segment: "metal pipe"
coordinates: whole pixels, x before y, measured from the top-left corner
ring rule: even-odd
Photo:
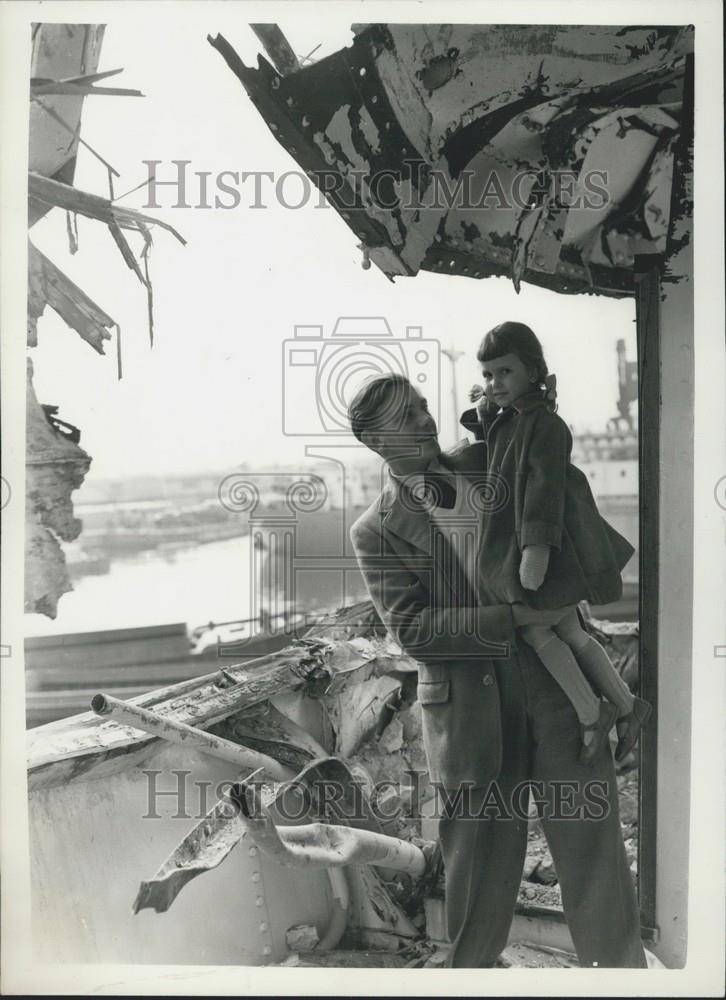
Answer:
[[[414,877],[423,876],[427,866],[426,856],[420,848],[405,840],[366,830],[324,823],[314,823],[303,826],[276,826],[270,814],[262,805],[259,790],[243,782],[232,786],[228,796],[239,808],[241,818],[252,838],[262,851],[283,865],[290,867],[328,868],[350,865],[376,865],[408,873]]]
[[[202,730],[157,714],[130,702],[124,701],[100,692],[93,697],[91,707],[96,714],[102,717],[112,716],[114,720],[173,743],[194,748],[217,758],[231,762],[247,770],[264,770],[265,776],[275,780],[286,781],[292,777],[292,771],[268,756]]]

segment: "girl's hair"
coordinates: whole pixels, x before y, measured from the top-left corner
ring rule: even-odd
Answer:
[[[544,387],[548,369],[540,342],[532,330],[526,325],[518,322],[506,321],[496,326],[485,335],[477,353],[477,360],[481,363],[493,360],[509,353],[517,355],[525,366],[532,370],[539,386]]]

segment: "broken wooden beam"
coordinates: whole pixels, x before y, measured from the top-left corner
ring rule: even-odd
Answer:
[[[159,219],[129,208],[124,208],[105,198],[59,182],[32,171],[28,173],[28,192],[29,198],[75,213],[104,222],[108,225],[113,224],[140,231],[140,224],[156,225],[172,233],[184,246],[187,242],[171,225]]]
[[[277,24],[268,23],[266,24],[250,24],[250,26],[263,45],[276,70],[283,76],[296,72],[301,68],[297,57],[282,31]]]

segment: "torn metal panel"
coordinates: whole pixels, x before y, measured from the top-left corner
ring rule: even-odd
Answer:
[[[234,715],[211,727],[209,732],[247,747],[261,754],[265,754],[293,769],[295,773],[299,772],[315,758],[326,755],[324,748],[308,733],[269,702],[264,702],[250,710]]]
[[[355,753],[364,742],[385,727],[391,716],[391,705],[398,697],[401,687],[401,681],[391,675],[384,675],[373,679],[367,683],[359,683],[344,690],[335,697],[328,699],[330,713],[335,723],[337,734],[335,751],[343,756],[347,757]]]
[[[692,109],[683,105],[683,80],[694,33],[687,27],[420,25],[358,25],[352,46],[283,77],[260,56],[258,69],[246,68],[224,38],[210,39],[242,83],[274,135],[325,194],[360,242],[366,256],[391,278],[427,270],[476,278],[505,275],[563,292],[596,292],[617,297],[633,293],[633,257],[644,252],[669,254],[671,228],[666,194],[653,203],[653,192],[667,181],[668,152]]]

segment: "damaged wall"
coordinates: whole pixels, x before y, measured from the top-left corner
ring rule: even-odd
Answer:
[[[53,426],[36,397],[32,381],[33,363],[28,358],[27,367],[26,413],[26,518],[25,611],[40,613],[56,618],[58,600],[62,594],[72,589],[60,542],[74,540],[80,534],[82,522],[74,517],[71,495],[82,483],[91,461],[90,457],[72,437]]]
[[[186,241],[169,225],[132,209],[125,209],[114,201],[114,178],[120,175],[80,134],[83,100],[90,95],[143,97],[139,90],[95,85],[123,71],[119,68],[96,73],[105,26],[82,24],[34,24],[32,37],[28,203],[29,228],[54,207],[65,211],[71,254],[78,251],[77,222],[78,214],[104,223],[127,265],[146,289],[149,338],[153,346],[153,293],[148,262],[154,224],[172,232],[182,244]],[[80,433],[54,416],[52,428],[43,415],[29,381],[27,442],[29,499],[26,530],[26,610],[56,617],[59,596],[71,589],[60,542],[76,539],[82,523],[73,517],[70,493],[80,485],[92,459],[77,446]],[[122,375],[120,327],[115,321],[29,241],[28,260],[27,347],[35,348],[38,342],[37,323],[48,305],[100,355],[115,328],[118,377]],[[107,176],[109,199],[72,187],[78,147],[81,142],[102,166]],[[143,249],[138,260],[122,230],[134,231],[143,238]],[[64,425],[71,434],[57,432]]]

